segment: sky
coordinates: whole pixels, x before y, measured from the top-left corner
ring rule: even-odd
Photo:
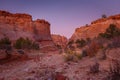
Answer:
[[[101,16],[102,14],[106,14],[108,16],[118,14],[120,14],[120,0],[0,0],[0,10],[5,10],[14,13],[27,13],[33,16],[33,20],[38,19],[44,19],[48,21],[51,25],[51,33],[54,34],[58,34],[68,37],[66,38],[70,38],[74,32],[76,28],[92,23],[90,22],[92,21],[102,17]]]

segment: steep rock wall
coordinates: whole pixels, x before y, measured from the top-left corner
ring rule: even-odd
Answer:
[[[14,34],[15,35],[18,37],[22,36],[25,37],[25,36],[36,40],[38,41],[47,40],[53,40],[51,39],[50,30],[50,23],[44,20],[38,19],[34,21],[32,20],[32,16],[28,14],[15,13],[15,14],[5,11],[0,11],[0,29],[1,27],[0,33],[1,33],[0,35],[7,36],[11,38],[10,34],[11,35],[12,35],[14,36],[14,40],[15,38]],[[19,33],[21,34],[16,34]],[[28,36],[26,35],[30,35]],[[31,38],[30,36],[31,35]]]

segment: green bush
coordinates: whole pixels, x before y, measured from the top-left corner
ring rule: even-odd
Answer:
[[[76,56],[78,60],[79,58],[79,60],[82,59],[83,55],[82,57],[82,54],[75,54],[75,58]]]
[[[106,29],[105,33],[100,33],[99,36],[105,38],[109,38],[107,39],[112,38],[118,36],[120,36],[120,29],[115,26],[117,25],[111,24],[110,23],[109,28]]]
[[[87,55],[87,51],[86,50],[82,50],[82,57],[86,57]]]
[[[84,39],[78,40],[80,39],[76,40],[76,42],[75,42],[77,45],[77,47],[84,47],[86,45],[86,41]]]
[[[15,44],[14,45],[15,48],[18,49],[22,49],[26,47],[24,46],[27,46],[29,42],[30,41],[27,42],[28,39],[25,40],[24,38],[20,37],[21,38],[17,39]],[[30,45],[29,44],[29,46],[30,46]]]
[[[11,54],[12,48],[10,39],[7,37],[5,37],[1,39],[0,42],[0,49],[6,50],[5,51],[6,55],[6,58],[10,58],[11,56]]]
[[[39,44],[38,44],[34,42],[28,38],[25,39],[21,37],[22,38],[17,39],[14,45],[15,48],[18,49],[39,49]]]
[[[0,49],[6,49],[8,47],[6,46],[11,46],[11,42],[8,37],[4,37],[6,38],[2,38],[0,41]]]
[[[40,48],[38,43],[34,42],[32,44],[32,49],[39,50]]]
[[[88,42],[91,42],[91,38],[87,37],[89,38],[86,38],[87,43]]]
[[[64,56],[66,62],[69,61],[73,61],[74,59],[73,60],[74,56],[73,54],[68,54]]]
[[[81,59],[82,59],[82,55],[75,52],[71,50],[67,50],[66,53],[65,57],[64,55],[65,61],[71,61],[76,62]]]
[[[6,38],[2,38],[0,41],[0,45],[4,44],[9,45],[11,44],[11,42],[8,37],[4,37]]]
[[[72,40],[68,42],[68,45],[71,45],[75,42]]]
[[[108,15],[104,14],[103,13],[102,18],[107,18],[107,16]]]
[[[74,42],[73,40],[72,40],[68,42],[67,47],[72,50],[76,49],[75,48],[75,46],[73,46]]]
[[[58,49],[62,49],[62,46],[58,44],[56,44],[56,46]]]

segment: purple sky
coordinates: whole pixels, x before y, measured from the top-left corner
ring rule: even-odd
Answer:
[[[73,33],[75,29],[76,28],[82,26],[86,24],[90,24],[90,22],[97,19],[101,17],[102,14],[106,14],[107,16],[111,15],[118,14],[120,13],[120,0],[0,0],[0,9],[2,10],[6,10],[15,13],[28,13],[32,15],[34,20],[35,19],[39,18],[40,19],[44,19],[50,22],[51,24],[51,33],[63,35],[69,38]]]

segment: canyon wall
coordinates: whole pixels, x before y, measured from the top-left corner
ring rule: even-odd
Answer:
[[[111,16],[107,18],[102,18],[92,22],[90,23],[92,24],[88,25],[77,28],[71,37],[70,40],[84,39],[91,38],[92,39],[98,36],[100,32],[101,33],[104,33],[109,26],[110,24],[114,24],[118,27],[120,28],[120,15],[113,15],[115,16]]]
[[[39,42],[41,46],[44,45],[42,46],[46,45],[47,42],[47,45],[54,45],[54,42],[53,44],[50,32],[50,23],[44,20],[40,19],[34,20],[33,22],[32,17],[32,16],[28,14],[22,13],[24,14],[19,13],[15,13],[15,14],[5,11],[0,10],[0,38],[7,37],[9,37],[11,41],[12,39],[13,41],[16,40],[21,37],[25,38],[27,37],[32,40]]]
[[[21,33],[22,35],[22,32],[28,34],[26,33],[30,33],[33,35],[31,35],[34,39],[38,41],[45,40],[51,40],[50,29],[50,23],[44,20],[42,20],[38,19],[34,21],[32,20],[32,16],[28,14],[23,14],[17,13],[13,14],[5,11],[0,11],[0,28],[6,28],[6,29],[8,28],[9,30],[8,32],[9,34],[13,34],[11,33],[14,32],[14,33],[17,32],[22,31]],[[9,37],[10,36],[8,35],[1,30],[1,34],[2,33],[7,36]],[[26,34],[23,34],[23,38],[25,35]],[[13,31],[11,32],[9,32],[9,31]],[[19,36],[18,34],[17,36]],[[11,36],[10,37],[11,39]]]

